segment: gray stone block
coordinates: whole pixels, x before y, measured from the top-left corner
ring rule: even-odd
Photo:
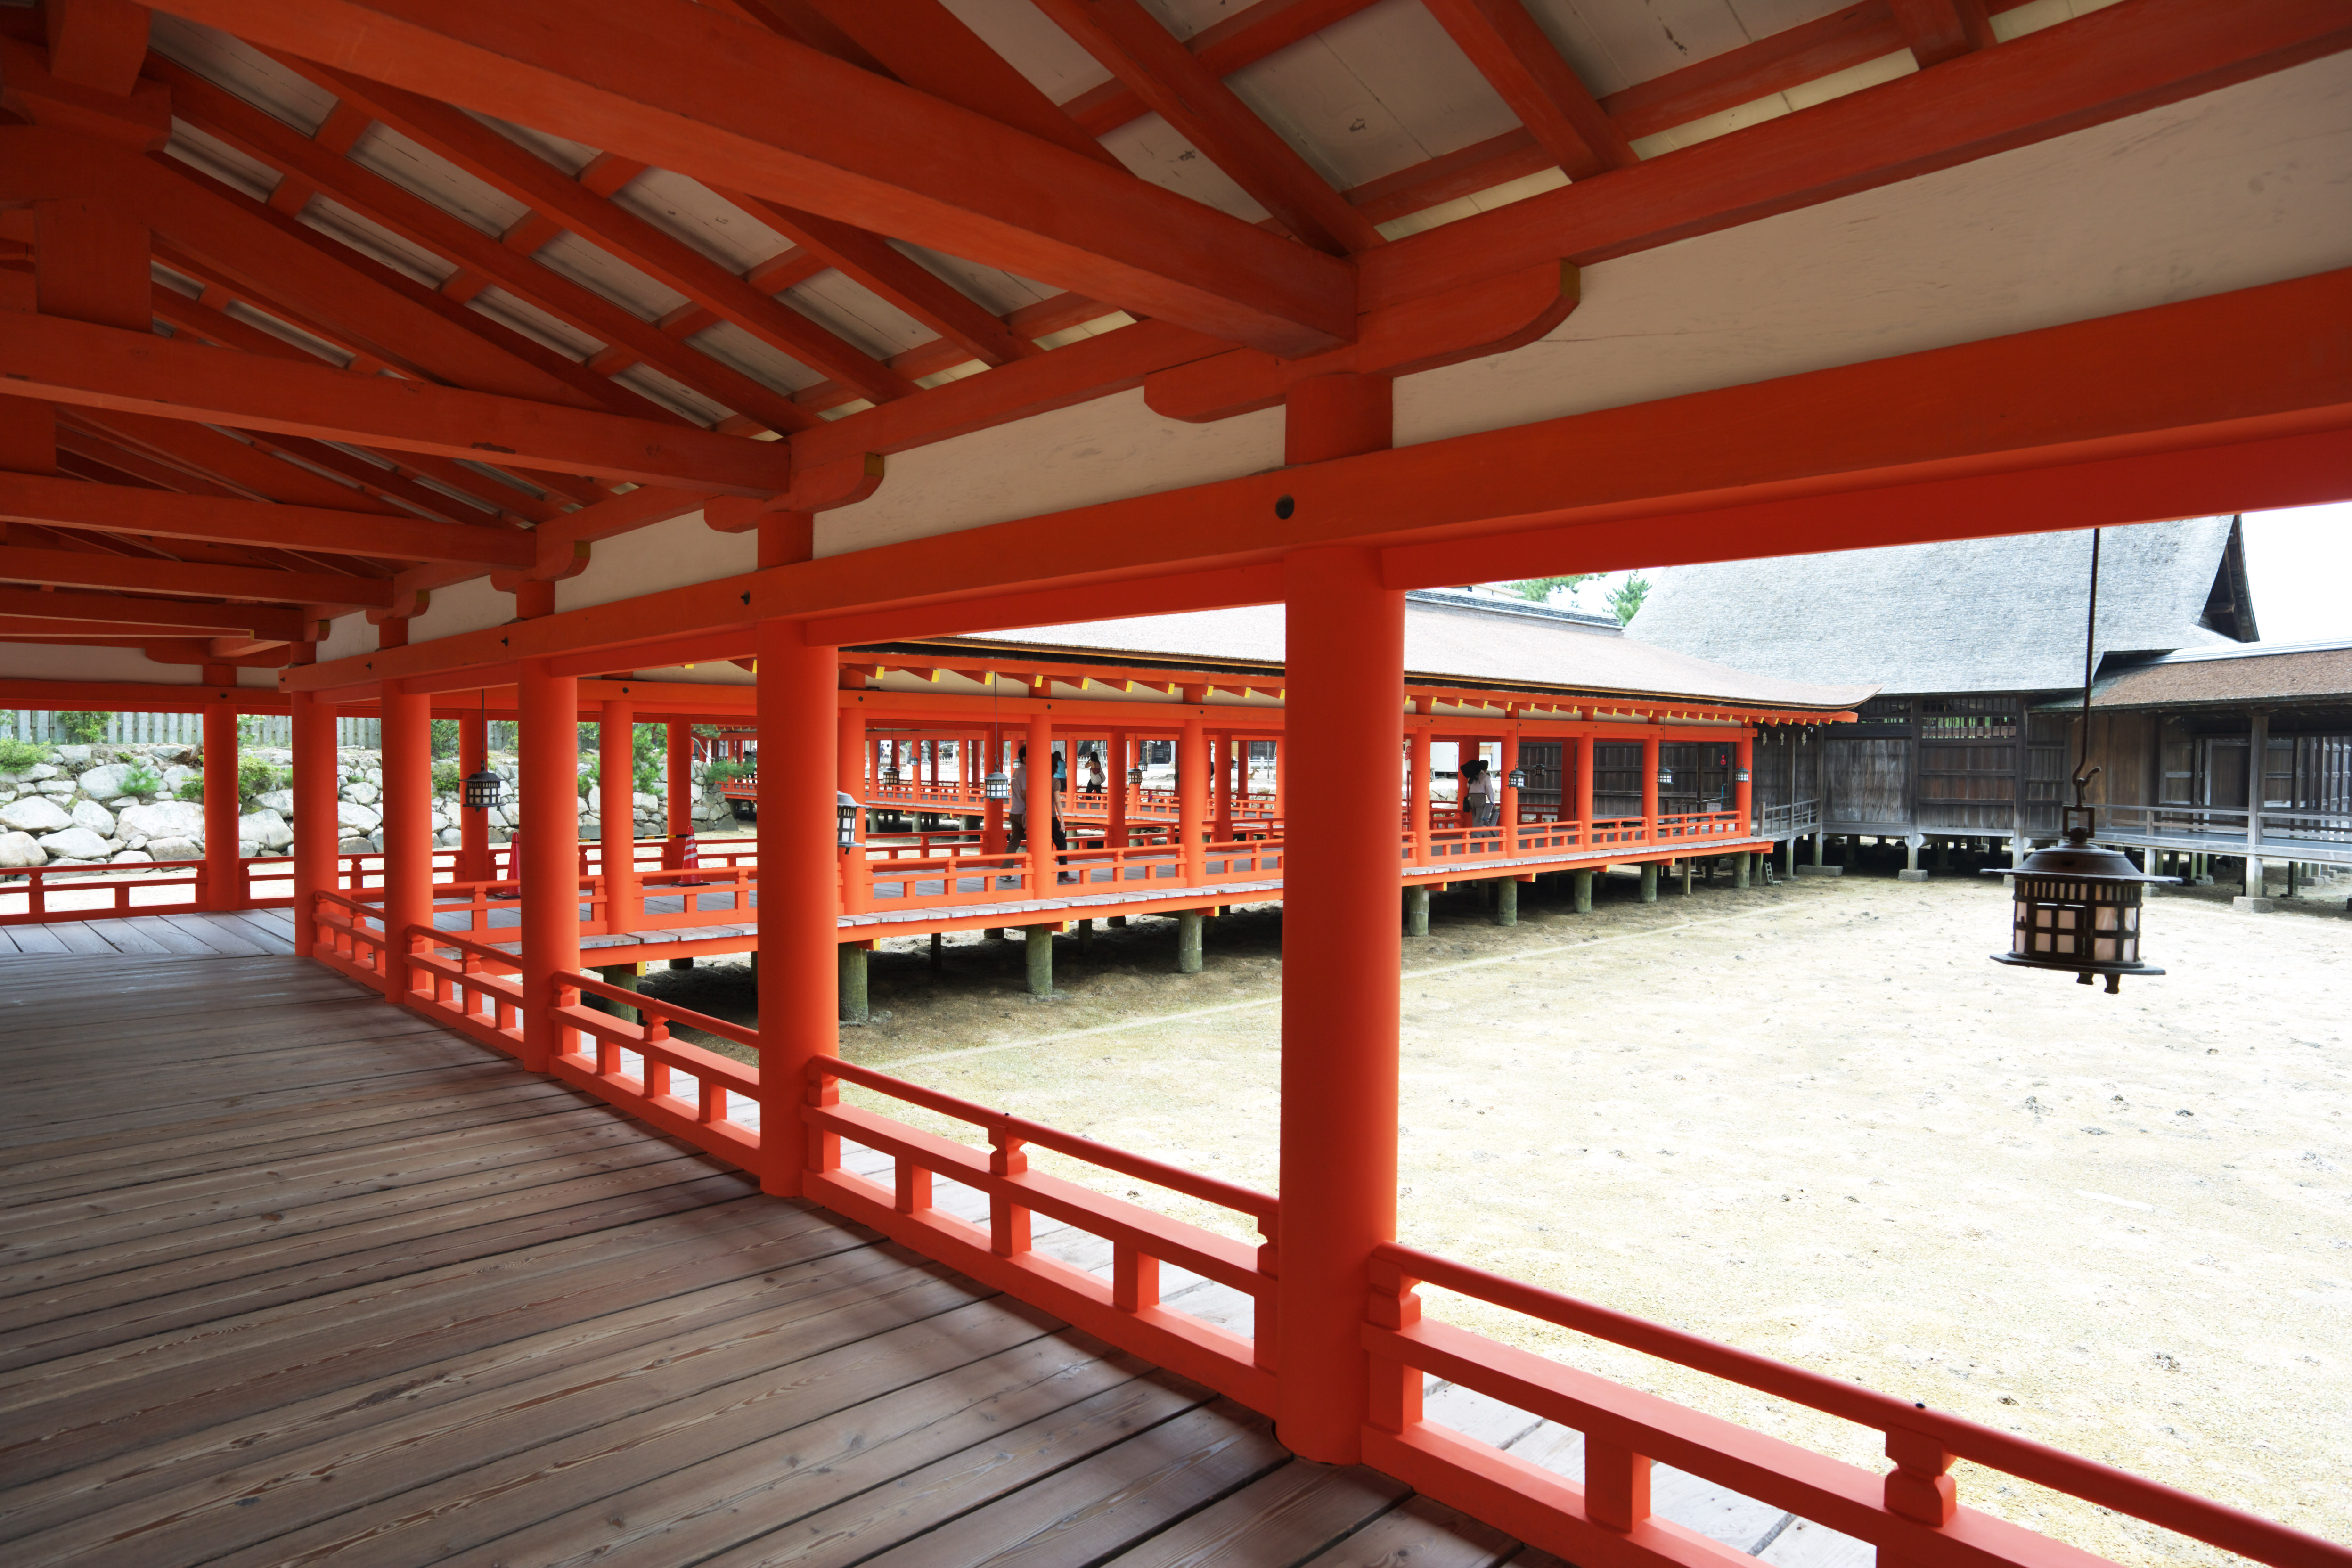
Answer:
[[[1827,865],[1817,866],[1800,862],[1794,868],[1797,876],[1803,877],[1842,877],[1844,869],[1843,866]]]
[[[2231,907],[2235,910],[2250,913],[2271,912],[2275,909],[2274,900],[2265,897],[2251,897],[2240,895],[2232,897]]]
[[[1909,882],[1926,882],[1931,879],[1930,872],[1925,868],[1913,869],[1906,868],[1897,871],[1896,875],[1899,881]]]

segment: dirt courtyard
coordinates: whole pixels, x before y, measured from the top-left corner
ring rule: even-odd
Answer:
[[[1858,874],[1736,892],[1725,879],[1641,905],[1630,881],[1606,881],[1594,913],[1577,916],[1563,894],[1524,889],[1517,928],[1496,928],[1471,893],[1436,898],[1430,937],[1405,941],[1401,1240],[2042,1440],[2341,1541],[2352,1531],[2352,922],[2341,898],[2256,916],[2231,911],[2224,889],[2154,900],[2147,942],[2166,978],[2126,983],[2122,995],[1987,962],[2007,938],[2001,883],[1956,873],[1923,885]],[[1025,995],[1020,943],[953,936],[935,974],[922,938],[893,943],[872,961],[873,1022],[842,1031],[845,1056],[927,1085],[1214,1174],[1275,1189],[1280,916],[1263,907],[1210,922],[1204,973],[1176,975],[1171,921],[1058,942],[1055,997]],[[1426,1291],[1433,1313],[1879,1470],[1874,1434],[1635,1355]],[[2197,1543],[1964,1465],[1961,1500],[2127,1563],[2224,1562]],[[749,972],[709,964],[647,976],[647,989],[726,1016],[751,1016]],[[1102,1186],[1240,1236],[1218,1212],[1094,1173]]]

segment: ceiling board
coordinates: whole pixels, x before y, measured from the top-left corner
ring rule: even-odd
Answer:
[[[1156,112],[1144,115],[1102,138],[1102,143],[1128,170],[1158,185],[1251,223],[1262,222],[1269,213]]]
[[[616,303],[642,320],[655,321],[689,301],[688,298],[625,262],[581,236],[568,231],[559,235],[533,254],[532,260]]]
[[[945,7],[1007,62],[1057,104],[1064,102],[1111,79],[1108,71],[1027,0],[941,0]]]
[[[684,340],[688,346],[786,395],[825,380],[820,373],[784,353],[731,322],[720,321]]]
[[[751,214],[690,178],[667,170],[650,169],[614,195],[614,203],[740,277],[758,264],[793,247],[793,242]]]
[[[448,259],[415,245],[331,198],[321,195],[313,197],[301,213],[298,221],[390,267],[413,279],[436,289],[458,269]]]
[[[314,135],[336,106],[337,98],[234,37],[167,13],[152,13],[149,46],[160,54],[309,135]]]
[[[169,155],[259,200],[266,200],[280,181],[279,172],[176,118],[173,123],[173,134],[164,150]]]
[[[494,237],[502,235],[529,212],[529,206],[480,180],[390,126],[375,121],[358,138],[348,154],[352,162],[458,218],[479,232]]]

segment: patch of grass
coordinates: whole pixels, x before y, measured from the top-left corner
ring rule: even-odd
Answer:
[[[0,739],[0,773],[21,773],[39,764],[47,756],[48,749],[39,743],[16,739]]]
[[[191,802],[201,802],[204,798],[204,776],[200,773],[184,780],[174,792],[176,799]]]

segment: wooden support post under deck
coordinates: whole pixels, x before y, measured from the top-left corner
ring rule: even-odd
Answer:
[[[1427,936],[1429,930],[1430,889],[1425,883],[1417,883],[1404,889],[1405,933],[1412,936]]]
[[[1751,864],[1753,857],[1745,851],[1732,856],[1734,873],[1734,887],[1738,889],[1748,889],[1751,885]]]
[[[524,1047],[522,1066],[535,1071],[550,1070],[558,1032],[548,1010],[555,998],[553,975],[577,970],[580,962],[577,811],[577,678],[551,674],[543,660],[524,660],[519,676],[520,804],[530,835],[530,852],[522,857],[521,889]]]
[[[294,951],[297,956],[310,955],[316,926],[313,895],[336,889],[340,832],[337,807],[339,780],[335,746],[335,713],[311,693],[291,693],[292,788],[294,798]]]
[[[1279,1176],[1282,1199],[1276,1311],[1276,1425],[1284,1446],[1317,1463],[1356,1464],[1370,1405],[1369,1361],[1360,1344],[1372,1247],[1395,1237],[1402,938],[1389,901],[1396,886],[1396,777],[1387,765],[1402,744],[1403,593],[1385,588],[1376,552],[1317,548],[1286,559],[1288,731],[1301,756],[1322,761],[1314,809],[1302,813],[1286,836]],[[1377,378],[1327,376],[1303,383],[1318,395],[1291,395],[1289,444],[1294,459],[1312,461],[1344,449],[1377,412],[1380,445],[1387,445],[1389,384]]]
[[[1593,910],[1594,872],[1589,869],[1579,869],[1572,872],[1574,889],[1574,910],[1580,914],[1590,914]]]
[[[382,793],[380,802],[384,875],[383,915],[385,967],[381,978],[388,1000],[399,1001],[410,988],[406,957],[415,944],[404,934],[411,928],[433,925],[433,857],[430,698],[403,692],[396,679],[382,682],[380,700]]]
[[[465,779],[487,768],[487,714],[479,709],[462,714],[458,721],[459,821],[460,841],[457,881],[488,880],[491,876],[488,809],[468,809],[463,803]]]
[[[215,911],[241,908],[243,894],[239,837],[239,766],[237,717],[231,700],[207,700],[202,710],[205,857],[207,885],[205,907]],[[235,686],[236,669],[205,667],[206,684],[223,688]]]
[[[1496,901],[1493,918],[1497,926],[1513,927],[1517,923],[1517,891],[1519,884],[1516,877],[1507,876],[1495,880]]]
[[[868,946],[865,942],[848,942],[837,943],[838,994],[840,1021],[865,1025],[870,1018],[868,990]]]
[[[1658,890],[1658,864],[1654,861],[1644,861],[1640,868],[1640,900],[1645,904],[1654,904],[1657,901]]]
[[[639,927],[639,883],[635,863],[634,703],[625,699],[605,700],[600,710],[598,784],[600,859],[606,899],[607,930],[613,932],[628,932]]]
[[[1025,927],[1024,944],[1027,991],[1034,996],[1045,997],[1053,994],[1053,939],[1055,933],[1055,924],[1046,923]]]
[[[1197,973],[1202,969],[1204,911],[1200,910],[1177,910],[1178,945],[1177,972],[1181,973]]]
[[[756,965],[761,1120],[760,1177],[763,1193],[797,1196],[808,1168],[811,1133],[801,1117],[809,1061],[838,1053],[837,890],[845,868],[838,842],[835,781],[840,771],[836,650],[805,646],[798,623],[774,619],[757,626],[757,717],[761,751],[778,763],[759,773],[756,833],[762,887],[756,915],[762,964]]]
[[[641,964],[632,963],[628,963],[598,966],[596,972],[600,979],[616,987],[632,992],[639,991]],[[639,1009],[628,1005],[607,1000],[601,1003],[603,1006],[622,1021],[634,1024],[640,1021]]]

